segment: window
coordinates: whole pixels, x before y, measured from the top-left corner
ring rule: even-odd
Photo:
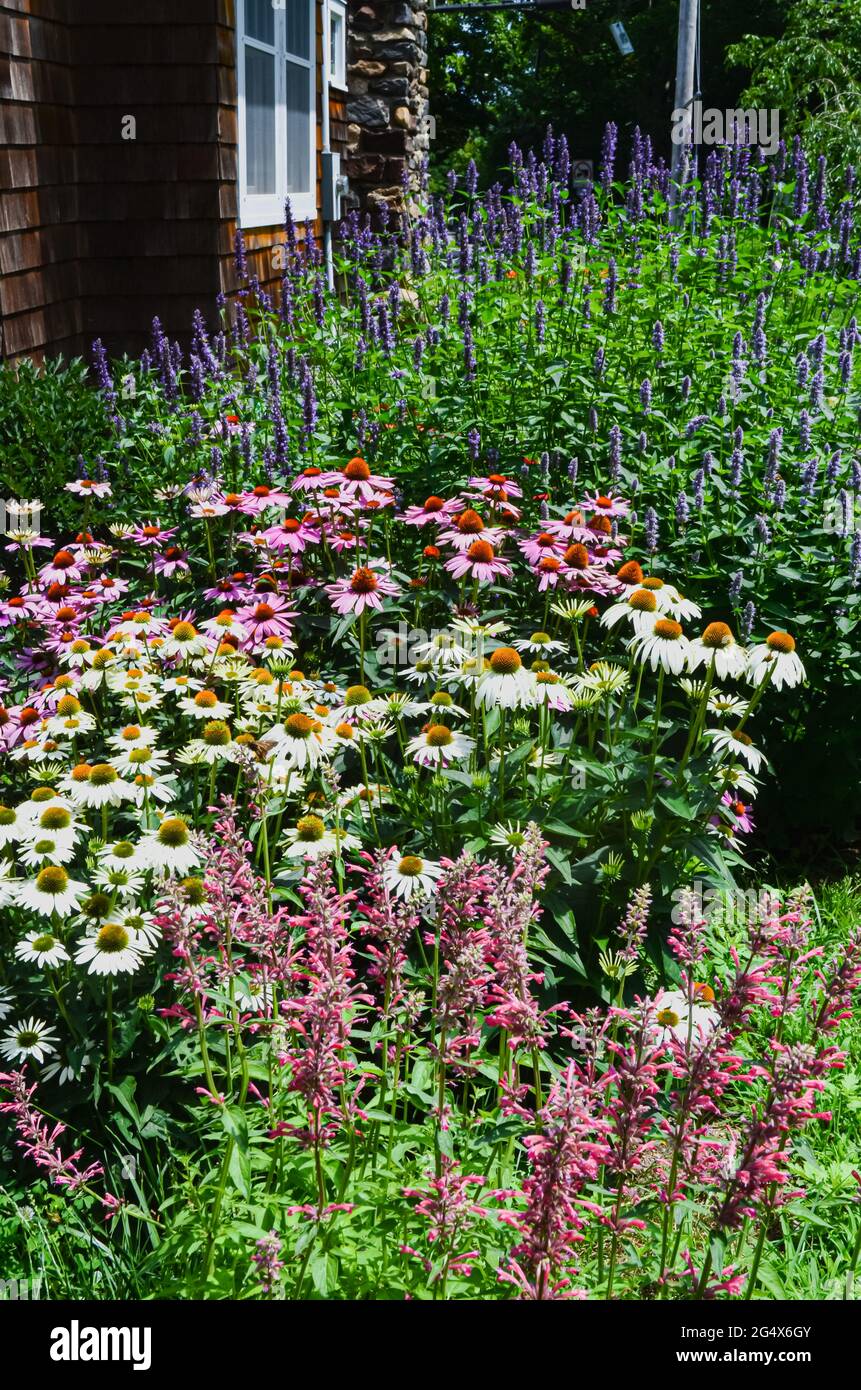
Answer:
[[[329,79],[332,84],[343,89],[347,88],[346,75],[346,6],[343,0],[329,0]]]
[[[298,221],[316,218],[316,49],[315,0],[237,0],[237,49],[239,113],[239,224],[246,228],[278,225],[283,221],[285,200],[289,197],[294,218]]]

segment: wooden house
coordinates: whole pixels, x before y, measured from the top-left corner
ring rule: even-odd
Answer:
[[[210,313],[219,294],[234,289],[233,244],[241,226],[252,266],[265,286],[277,290],[286,199],[300,230],[312,223],[321,243],[335,234],[347,197],[371,209],[377,200],[396,202],[413,179],[426,147],[426,0],[165,0],[0,0],[0,358],[86,353],[96,336],[114,353],[141,350],[156,314],[169,334],[184,336],[197,306]]]

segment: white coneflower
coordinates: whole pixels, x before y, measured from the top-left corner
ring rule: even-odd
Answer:
[[[21,842],[18,848],[18,861],[28,869],[42,868],[47,862],[65,865],[75,856],[75,836],[62,837],[58,834],[49,834],[42,832],[31,840]]]
[[[274,989],[272,984],[255,977],[240,977],[236,979],[235,1000],[238,1008],[245,1012],[266,1013],[271,1010],[274,997]]]
[[[740,729],[731,730],[723,729],[718,730],[708,729],[704,731],[704,737],[711,739],[716,753],[731,753],[734,757],[743,759],[754,774],[758,773],[765,760],[764,755],[752,745],[752,739]]]
[[[424,712],[426,706],[415,701],[410,694],[406,692],[394,691],[385,697],[384,704],[387,717],[398,720]]]
[[[187,822],[180,817],[170,817],[163,820],[157,830],[146,835],[140,843],[141,860],[146,866],[173,875],[185,875],[197,866],[200,857],[191,842],[191,835]]]
[[[85,654],[88,668],[80,680],[84,689],[91,691],[99,689],[108,682],[111,671],[117,661],[117,654],[108,647],[103,647]]]
[[[136,937],[127,928],[116,922],[108,922],[91,936],[85,937],[77,946],[74,957],[76,964],[88,966],[88,973],[103,976],[111,976],[122,973],[133,973],[142,966],[143,957],[136,945]]]
[[[692,620],[701,618],[701,608],[692,601],[684,598],[675,586],[658,578],[648,577],[642,580],[641,589],[653,593],[657,601],[658,610],[677,620]]]
[[[184,696],[202,689],[202,681],[198,678],[184,672],[175,671],[164,677],[161,682],[161,689],[165,694],[178,693]]]
[[[108,746],[124,753],[132,748],[151,747],[157,742],[158,732],[154,727],[138,724],[128,724],[107,739]]]
[[[86,778],[74,782],[70,787],[70,795],[77,804],[90,808],[100,808],[104,806],[116,806],[133,799],[132,789],[111,764],[101,763],[89,766]]]
[[[622,621],[626,621],[631,624],[638,635],[649,631],[655,618],[660,615],[659,605],[655,594],[643,588],[637,588],[624,599],[608,608],[601,617],[600,622],[605,627],[612,628]]]
[[[516,639],[512,644],[518,651],[544,657],[567,650],[566,644],[552,638],[546,632],[536,631],[527,639]]]
[[[476,697],[479,704],[486,707],[516,708],[529,707],[535,703],[535,682],[533,674],[525,669],[519,654],[513,647],[501,647],[492,653],[488,664],[477,684]]]
[[[437,690],[427,700],[417,707],[421,713],[430,714],[435,718],[447,718],[453,715],[461,717],[468,717],[468,711],[462,706],[458,705],[447,691]]]
[[[526,834],[520,822],[510,821],[497,823],[491,830],[488,838],[490,844],[514,854],[523,848],[526,842]]]
[[[49,917],[56,913],[59,917],[64,917],[77,910],[88,891],[86,884],[71,879],[64,867],[57,865],[47,865],[40,870],[35,879],[21,882],[16,885],[16,897],[19,905]]]
[[[35,963],[44,967],[55,967],[70,959],[67,950],[61,941],[52,934],[33,931],[16,943],[15,954],[22,961]]]
[[[356,837],[336,828],[328,829],[320,817],[310,814],[300,818],[296,825],[287,829],[283,835],[284,852],[288,858],[316,858],[359,846],[360,842]]]
[[[165,658],[180,657],[186,659],[196,658],[205,655],[208,651],[208,642],[206,637],[197,631],[193,624],[187,621],[181,621],[176,623],[169,634],[161,640],[160,655]]]
[[[667,1041],[671,1036],[686,1044],[689,1037],[692,1045],[701,1045],[719,1024],[719,1018],[712,1002],[714,996],[709,986],[695,985],[691,1002],[683,991],[661,991],[654,1000],[655,1022],[652,1031],[655,1041]]]
[[[430,896],[434,893],[437,881],[444,871],[438,864],[414,855],[406,855],[400,858],[395,857],[386,861],[382,875],[384,883],[394,896],[408,902],[416,895]]]
[[[170,765],[170,756],[149,746],[138,746],[119,752],[110,759],[111,763],[123,776],[132,778],[140,772],[156,775]]]
[[[747,711],[749,702],[720,690],[713,690],[709,696],[707,708],[710,712],[720,715],[737,718],[741,718]],[[703,693],[700,689],[700,699]]]
[[[144,954],[150,953],[158,944],[161,939],[161,930],[155,923],[153,914],[142,910],[137,904],[126,904],[114,913],[115,919],[131,936],[136,950]]]
[[[131,871],[137,871],[145,867],[142,855],[138,846],[128,840],[120,840],[105,845],[97,852],[100,865],[107,868],[119,868]]]
[[[721,769],[728,791],[744,793],[751,801],[755,799],[759,789],[759,785],[744,768],[737,766]]]
[[[384,698],[372,694],[365,685],[359,684],[347,687],[344,693],[343,704],[332,708],[329,717],[332,723],[345,722],[361,722],[378,718],[386,714],[386,702]]]
[[[630,674],[625,668],[613,663],[602,661],[597,661],[591,665],[578,681],[578,685],[587,690],[593,690],[600,695],[614,694],[626,689],[630,682]]]
[[[574,707],[575,699],[573,692],[558,673],[549,670],[534,672],[534,685],[533,689],[534,703],[537,707],[543,705],[557,712],[568,712]]]
[[[137,897],[144,886],[144,877],[142,872],[136,871],[129,867],[106,863],[102,861],[93,873],[93,882],[96,886],[110,890],[120,897]]]
[[[176,797],[177,791],[170,781],[160,781],[149,773],[139,773],[134,776],[132,787],[133,802],[140,807],[146,799],[165,805],[170,804]]]
[[[688,651],[688,670],[693,673],[700,665],[712,666],[717,679],[724,679],[743,675],[747,665],[747,657],[745,651],[737,644],[729,627],[725,623],[719,621],[708,624],[701,637],[690,641]]]
[[[592,612],[594,605],[592,599],[578,600],[570,598],[563,598],[555,600],[551,605],[550,611],[564,620],[571,622],[580,621]]]
[[[79,1081],[90,1063],[90,1058],[88,1054],[84,1054],[78,1057],[69,1057],[64,1061],[60,1059],[56,1059],[43,1067],[42,1074],[43,1079],[47,1080],[56,1079],[60,1086]]]
[[[188,752],[199,756],[202,762],[210,766],[218,762],[235,760],[238,755],[238,748],[227,723],[222,720],[212,720],[205,725],[200,739],[192,740],[189,745]]]
[[[85,711],[75,696],[67,693],[59,700],[54,713],[45,726],[46,732],[51,738],[76,737],[95,728],[97,722],[94,716]]]
[[[414,645],[410,650],[414,661],[430,661],[433,670],[459,667],[470,653],[452,631],[442,631],[434,634],[429,640]]]
[[[403,673],[404,679],[413,684],[419,685],[436,682],[437,676],[434,663],[428,660],[416,660],[413,665],[405,669]]]
[[[767,670],[771,673],[771,682],[779,691],[785,684],[789,689],[804,682],[806,678],[805,668],[795,650],[795,642],[790,634],[783,632],[772,632],[763,643],[755,646],[748,651],[749,663],[748,679],[754,684],[758,684],[764,680]]]
[[[0,987],[0,1021],[4,1020],[13,1010],[14,1006],[12,990],[4,987]]]
[[[299,769],[313,769],[332,755],[337,742],[335,734],[331,727],[318,718],[302,712],[294,712],[286,717],[282,724],[274,726],[265,736],[261,743],[274,745],[279,760]]]
[[[406,749],[420,766],[436,768],[446,766],[451,762],[468,759],[475,745],[472,738],[450,729],[447,725],[433,724],[420,734],[408,741]]]
[[[24,807],[10,807],[0,804],[0,849],[19,840],[24,836],[32,833],[32,826],[31,821]]]
[[[46,1023],[31,1016],[12,1026],[0,1040],[0,1055],[12,1062],[22,1062],[31,1058],[40,1063],[48,1056],[56,1051],[57,1036]]]
[[[672,618],[658,617],[653,623],[650,631],[640,633],[627,643],[628,648],[633,651],[636,658],[644,664],[649,664],[654,672],[660,667],[667,673],[678,675],[684,670],[687,660],[689,640],[684,636],[681,625]]]
[[[231,714],[231,706],[218,698],[214,691],[207,689],[202,689],[192,696],[182,698],[179,702],[179,706],[183,713],[194,719],[204,720],[228,718]]]

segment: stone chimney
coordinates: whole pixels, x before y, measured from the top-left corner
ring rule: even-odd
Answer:
[[[405,203],[404,182],[411,191],[417,189],[421,166],[428,154],[429,140],[427,50],[427,0],[349,0],[347,139],[346,172],[362,206],[371,211],[383,202],[399,210]]]

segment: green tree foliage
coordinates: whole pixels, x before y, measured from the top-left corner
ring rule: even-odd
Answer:
[[[429,17],[432,109],[437,123],[433,157],[437,179],[450,166],[461,170],[472,157],[487,178],[507,163],[506,151],[511,140],[539,147],[548,123],[567,136],[574,157],[598,159],[605,121],[614,119],[623,133],[637,125],[652,135],[657,149],[669,156],[670,113],[673,109],[678,0],[588,0],[586,10],[530,10],[470,15],[432,12]],[[754,26],[760,34],[778,36],[785,18],[782,0],[702,0],[702,88],[704,103],[719,107],[734,106],[749,74],[740,58],[726,59],[726,49]],[[624,23],[636,50],[630,57],[620,55],[608,27],[617,18]]]
[[[802,134],[808,147],[828,155],[830,164],[858,164],[861,159],[861,0],[782,0],[786,24],[784,32],[773,38],[747,34],[729,50],[729,59],[751,69],[750,83],[743,96],[744,104],[779,109],[784,134]]]

